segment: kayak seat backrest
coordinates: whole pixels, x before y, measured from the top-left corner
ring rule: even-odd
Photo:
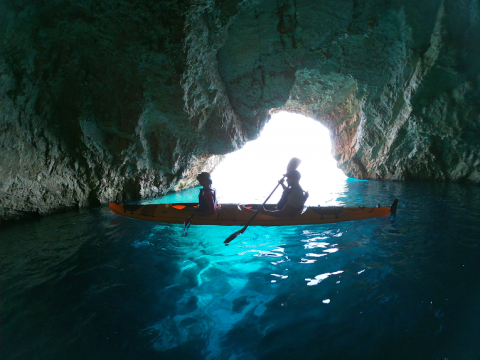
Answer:
[[[219,211],[217,211],[217,220],[220,221],[232,221],[236,220],[236,214],[238,206],[237,204],[222,204],[222,205]]]

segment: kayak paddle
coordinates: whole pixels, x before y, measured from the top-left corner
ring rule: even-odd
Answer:
[[[238,235],[243,234],[250,224],[254,219],[259,212],[260,210],[260,206],[252,217],[243,228],[229,236],[224,242],[226,245],[237,237]],[[290,161],[287,166],[287,173],[292,170],[296,170],[302,161],[294,156]],[[280,180],[274,189],[261,206],[262,207],[263,207],[276,190],[280,184]],[[282,179],[286,178],[285,177],[284,175]]]
[[[192,214],[190,217],[186,218],[183,224],[182,237],[186,236],[188,231],[193,218],[195,214]]]

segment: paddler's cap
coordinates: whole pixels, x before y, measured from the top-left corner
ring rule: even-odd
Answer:
[[[199,178],[204,178],[211,181],[211,177],[209,173],[207,172],[202,172],[202,173],[197,175],[196,179],[199,180],[201,179]]]
[[[300,175],[299,171],[295,170],[291,170],[289,171],[285,174],[284,175],[285,177],[289,178],[293,178],[300,179],[301,177],[301,173]]]

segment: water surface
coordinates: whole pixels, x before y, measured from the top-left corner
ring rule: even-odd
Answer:
[[[480,221],[480,188],[471,185],[420,182],[406,183],[360,181],[349,180],[332,195],[334,203],[353,206],[389,205],[395,197],[400,199],[398,216],[361,221],[321,225],[278,227],[251,227],[227,247],[222,242],[239,227],[191,226],[188,237],[180,237],[181,226],[139,221],[115,216],[107,207],[74,211],[4,226],[1,231],[1,359],[367,359],[478,359],[480,355]],[[198,190],[194,189],[159,199],[154,202],[194,201]]]

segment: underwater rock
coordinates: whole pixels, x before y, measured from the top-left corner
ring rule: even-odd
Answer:
[[[140,4],[131,0],[39,2],[1,0],[0,11],[0,212],[5,219],[32,213],[44,214],[64,209],[152,197],[193,185],[196,172],[211,170],[226,153],[239,149],[249,140],[255,139],[273,111],[287,110],[307,115],[329,127],[333,144],[332,153],[341,168],[348,176],[365,179],[392,180],[462,180],[480,183],[480,9],[476,1],[435,0],[427,3],[410,0],[390,2],[343,0],[333,2],[286,0],[223,1],[145,1]]]

